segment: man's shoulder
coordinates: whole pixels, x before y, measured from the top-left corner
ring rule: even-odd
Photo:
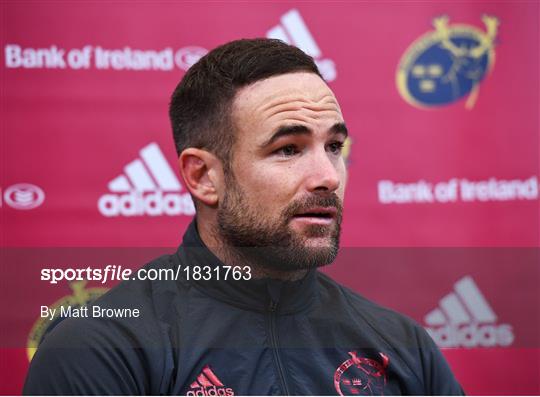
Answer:
[[[415,321],[407,316],[382,306],[368,299],[333,280],[320,272],[319,276],[320,296],[320,313],[332,313],[332,320],[340,325],[339,330],[343,333],[343,328],[350,331],[344,335],[351,335],[362,344],[381,351],[392,352],[392,360],[394,367],[416,379],[422,386],[423,390],[422,394],[444,394],[448,395],[463,394],[462,390],[452,373],[442,354],[424,328]]]
[[[326,305],[331,306],[331,310],[339,316],[353,317],[357,323],[362,325],[364,330],[369,329],[379,337],[387,341],[390,345],[394,346],[419,347],[427,343],[431,345],[431,341],[424,328],[411,318],[404,314],[378,304],[334,280],[326,274],[318,272],[318,277],[321,293],[321,301],[323,306]]]
[[[164,310],[174,310],[169,302],[177,298],[175,281],[161,282],[136,277],[122,282],[94,301],[86,305],[86,310],[77,310],[72,313],[83,313],[76,316],[68,316],[61,320],[44,338],[33,359],[25,385],[24,394],[147,394],[149,390],[157,390],[164,372],[172,359],[170,355],[170,340],[168,336],[168,325],[164,319],[168,315]],[[151,270],[169,269],[173,263],[170,254],[155,259],[142,267],[147,272]]]

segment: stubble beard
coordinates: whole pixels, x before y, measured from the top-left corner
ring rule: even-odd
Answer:
[[[238,258],[243,261],[270,271],[285,272],[296,272],[326,265],[331,263],[335,260],[339,248],[340,230],[342,215],[342,206],[341,201],[335,193],[317,193],[289,204],[275,221],[265,218],[265,213],[249,205],[249,201],[234,177],[229,175],[227,179],[227,191],[223,201],[217,211],[217,232],[229,251],[229,257]],[[337,209],[335,221],[332,225],[310,225],[305,228],[306,237],[300,235],[291,229],[289,224],[295,214],[312,207],[333,207]],[[327,237],[328,245],[318,246],[309,246],[308,237]]]

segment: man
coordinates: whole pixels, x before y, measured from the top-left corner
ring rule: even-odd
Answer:
[[[330,280],[315,268],[333,262],[338,250],[346,174],[341,150],[348,133],[337,100],[320,75],[312,59],[298,49],[273,39],[238,40],[214,49],[190,69],[172,96],[170,113],[181,173],[198,211],[177,253],[160,258],[146,266],[155,269],[207,267],[204,274],[181,271],[178,280],[124,282],[94,303],[104,308],[137,307],[142,314],[137,318],[64,320],[43,342],[32,363],[24,390],[28,394],[179,394],[197,395],[352,394],[459,394],[463,393],[438,349],[420,326],[401,315],[380,307]]]

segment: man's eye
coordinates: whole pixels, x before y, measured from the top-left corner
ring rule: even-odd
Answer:
[[[294,145],[290,144],[292,145],[287,145],[278,149],[275,153],[285,156],[292,156],[298,153],[299,152],[298,148]]]
[[[328,145],[329,150],[333,153],[336,154],[340,154],[343,148],[344,144],[343,142],[337,141]]]

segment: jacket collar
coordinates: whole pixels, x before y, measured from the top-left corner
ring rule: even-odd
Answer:
[[[217,280],[215,270],[211,272],[212,276],[210,280],[194,280],[191,276],[189,282],[204,293],[214,298],[241,308],[262,312],[271,310],[272,302],[274,302],[274,309],[279,314],[291,314],[305,310],[314,302],[317,296],[317,271],[313,268],[302,280],[292,281],[284,281],[267,278],[253,280],[233,280],[231,271],[226,280],[222,279],[225,273],[222,268],[219,272],[221,280]],[[210,266],[212,269],[225,266],[206,246],[200,237],[196,224],[195,217],[184,234],[182,243],[177,252],[182,267],[189,266]],[[181,274],[186,275],[182,270]]]

